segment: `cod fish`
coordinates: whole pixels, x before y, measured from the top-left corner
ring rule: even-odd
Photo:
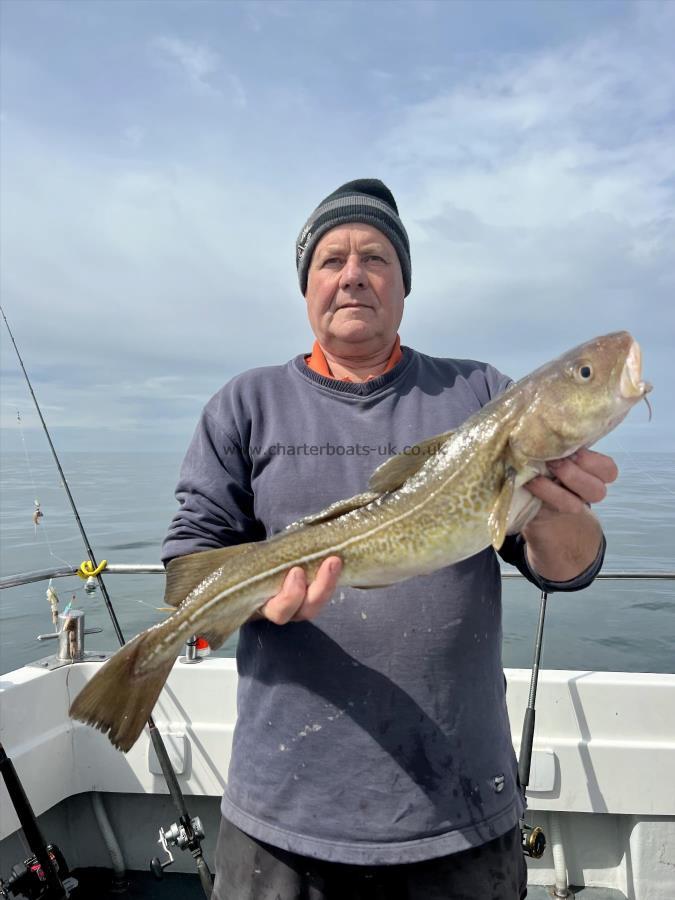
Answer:
[[[164,621],[145,630],[117,652],[84,687],[71,706],[70,716],[104,731],[116,748],[127,752],[139,737],[184,642],[196,632],[217,648],[269,598],[278,592],[289,569],[299,565],[311,581],[322,561],[332,555],[342,558],[341,584],[364,589],[385,586],[456,563],[491,545],[499,550],[507,534],[520,530],[537,512],[541,503],[522,486],[538,474],[548,474],[546,461],[564,457],[592,444],[613,429],[652,387],[641,379],[641,349],[628,332],[615,332],[584,343],[518,381],[451,432],[428,439],[408,452],[392,457],[374,471],[367,492],[340,501],[293,524],[284,531],[264,541],[196,553],[172,560],[167,567],[165,602],[177,609]]]

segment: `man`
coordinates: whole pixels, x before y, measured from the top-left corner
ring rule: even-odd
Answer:
[[[327,559],[310,585],[299,568],[289,572],[281,589],[241,631],[237,653],[239,673],[238,717],[217,852],[214,897],[220,900],[352,900],[434,900],[442,898],[513,900],[526,895],[526,873],[517,826],[523,810],[506,709],[501,658],[500,576],[496,555],[491,548],[454,566],[380,590],[336,589],[340,558]],[[310,216],[298,239],[296,262],[315,342],[312,353],[280,366],[252,370],[232,380],[207,404],[184,463],[177,492],[181,506],[165,542],[164,558],[270,536],[298,518],[365,489],[371,472],[388,454],[455,427],[508,386],[509,380],[489,365],[468,360],[435,359],[399,345],[398,330],[411,284],[410,246],[392,194],[380,180],[363,179],[346,184],[325,199]],[[550,465],[557,479],[536,478],[528,488],[545,503],[521,535],[508,537],[500,554],[534,583],[550,590],[576,590],[590,583],[601,566],[605,538],[587,504],[601,500],[617,472],[611,458],[583,450],[575,458]]]

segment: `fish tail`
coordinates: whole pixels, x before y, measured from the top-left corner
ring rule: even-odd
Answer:
[[[173,645],[152,668],[141,667],[142,658],[148,652],[148,642],[155,638],[155,634],[146,632],[139,635],[119,650],[93,677],[76,697],[70,708],[71,717],[97,728],[105,734],[117,749],[127,752],[139,737],[147,721],[172,668],[179,646]]]

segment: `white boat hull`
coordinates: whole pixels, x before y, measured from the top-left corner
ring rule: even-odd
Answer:
[[[570,884],[613,888],[631,900],[672,900],[675,895],[675,675],[558,671],[541,671],[537,699],[537,721],[528,801],[530,822],[543,825],[550,845],[541,861],[528,861],[531,885],[552,885],[555,879],[550,842],[558,827]],[[126,756],[115,750],[103,735],[68,718],[68,705],[101,663],[87,662],[50,671],[29,666],[0,676],[0,737],[18,772],[47,838],[59,844],[71,866],[111,865],[91,805],[91,792],[102,792],[128,868],[145,869],[155,849],[159,825],[168,826],[176,817],[146,733]],[[211,860],[236,714],[236,661],[212,658],[191,666],[177,661],[153,714],[165,741],[193,815],[201,816],[206,832],[205,853]],[[19,825],[4,787],[0,784],[0,871],[7,871],[22,854],[15,834]],[[516,751],[529,688],[530,670],[507,669],[509,711]],[[177,852],[173,871],[194,871],[191,856]]]

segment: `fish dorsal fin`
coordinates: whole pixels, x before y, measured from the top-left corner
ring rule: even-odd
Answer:
[[[427,461],[440,450],[441,446],[454,434],[454,430],[445,432],[425,440],[413,446],[407,451],[396,455],[388,459],[375,470],[370,478],[369,485],[372,491],[383,493],[391,492],[401,487],[406,480],[418,472]]]
[[[516,470],[509,466],[506,470],[504,482],[488,518],[488,523],[492,546],[497,551],[501,548],[507,533],[510,509],[514,494],[516,475]]]
[[[302,518],[291,524],[278,535],[286,535],[290,531],[295,531],[302,527],[309,526],[334,519],[347,513],[366,506],[380,497],[382,492],[368,491],[346,499],[337,501],[320,511]]]
[[[245,544],[197,552],[172,559],[167,565],[166,574],[166,582],[164,600],[165,604],[175,608],[179,607],[193,589],[211,573],[225,564],[229,563],[250,550],[254,543]]]

